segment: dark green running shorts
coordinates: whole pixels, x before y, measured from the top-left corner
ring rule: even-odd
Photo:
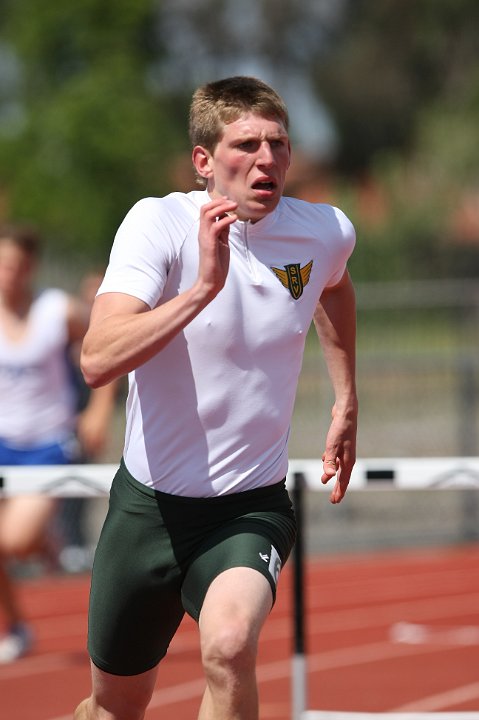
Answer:
[[[209,585],[223,570],[243,565],[256,569],[266,577],[270,584],[274,603],[280,569],[287,559],[294,542],[296,529],[294,514],[284,480],[274,485],[214,498],[194,498],[173,496],[148,488],[133,478],[122,461],[111,487],[109,508],[97,547],[92,573],[89,616],[88,647],[92,661],[102,670],[116,675],[135,675],[151,669],[163,658],[185,612],[197,620]]]

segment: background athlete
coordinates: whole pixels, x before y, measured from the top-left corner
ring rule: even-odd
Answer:
[[[88,326],[90,306],[74,296],[56,288],[38,288],[37,275],[41,253],[41,239],[34,228],[22,225],[0,227],[0,465],[54,465],[78,462],[84,453],[93,458],[103,448],[114,403],[114,395],[108,385],[92,393],[84,415],[78,413],[76,388],[72,380],[72,367],[68,358],[72,344],[81,341]],[[9,565],[12,559],[20,560],[37,553],[45,553],[49,542],[49,526],[58,504],[52,496],[19,494],[0,500],[0,612],[5,630],[0,639],[0,663],[11,662],[29,652],[33,641],[32,632],[23,614]]]

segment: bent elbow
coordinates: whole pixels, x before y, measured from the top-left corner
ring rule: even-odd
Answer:
[[[84,380],[88,387],[95,389],[108,383],[109,379],[106,376],[99,363],[93,361],[91,357],[86,356],[82,353],[80,361],[80,367]]]

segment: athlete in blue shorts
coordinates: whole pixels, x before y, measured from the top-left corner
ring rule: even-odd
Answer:
[[[79,460],[81,450],[98,447],[99,423],[87,420],[78,426],[76,390],[71,380],[71,368],[67,359],[70,343],[81,340],[87,328],[90,306],[58,289],[37,290],[35,284],[40,252],[40,239],[31,227],[9,226],[0,230],[0,466],[67,464]],[[49,496],[20,494],[0,500],[0,610],[5,617],[6,632],[0,639],[0,663],[12,662],[30,650],[32,636],[17,600],[13,581],[6,569],[9,558],[21,558],[43,549],[48,523],[55,509],[55,499]],[[98,403],[97,391],[94,402]]]

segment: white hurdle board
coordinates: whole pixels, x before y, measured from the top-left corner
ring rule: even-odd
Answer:
[[[23,494],[45,494],[60,497],[88,497],[103,496],[108,494],[114,476],[118,468],[117,464],[80,464],[76,465],[9,466],[0,466],[0,495],[9,496]]]
[[[390,489],[406,489],[411,490],[425,488],[437,489],[457,487],[466,488],[479,488],[479,457],[436,457],[434,458],[379,458],[359,459],[354,467],[349,486],[349,490]],[[0,466],[0,495],[7,496],[21,494],[44,493],[55,496],[88,497],[107,495],[113,478],[118,468],[117,464],[79,464],[75,465],[29,466]],[[320,482],[323,469],[322,461],[318,459],[290,459],[287,481],[288,487],[292,486],[296,473],[301,473],[304,477],[306,487],[315,490],[331,490],[331,480],[326,486]]]
[[[380,458],[358,459],[353,469],[349,486],[349,490],[386,489],[406,489],[411,490],[423,488],[439,489],[443,488],[462,487],[479,488],[479,457],[450,457],[408,458]],[[306,487],[316,490],[331,489],[331,481],[324,486],[321,482],[323,465],[321,460],[299,459],[292,459],[289,464],[288,481],[289,486],[296,472],[304,475]]]

